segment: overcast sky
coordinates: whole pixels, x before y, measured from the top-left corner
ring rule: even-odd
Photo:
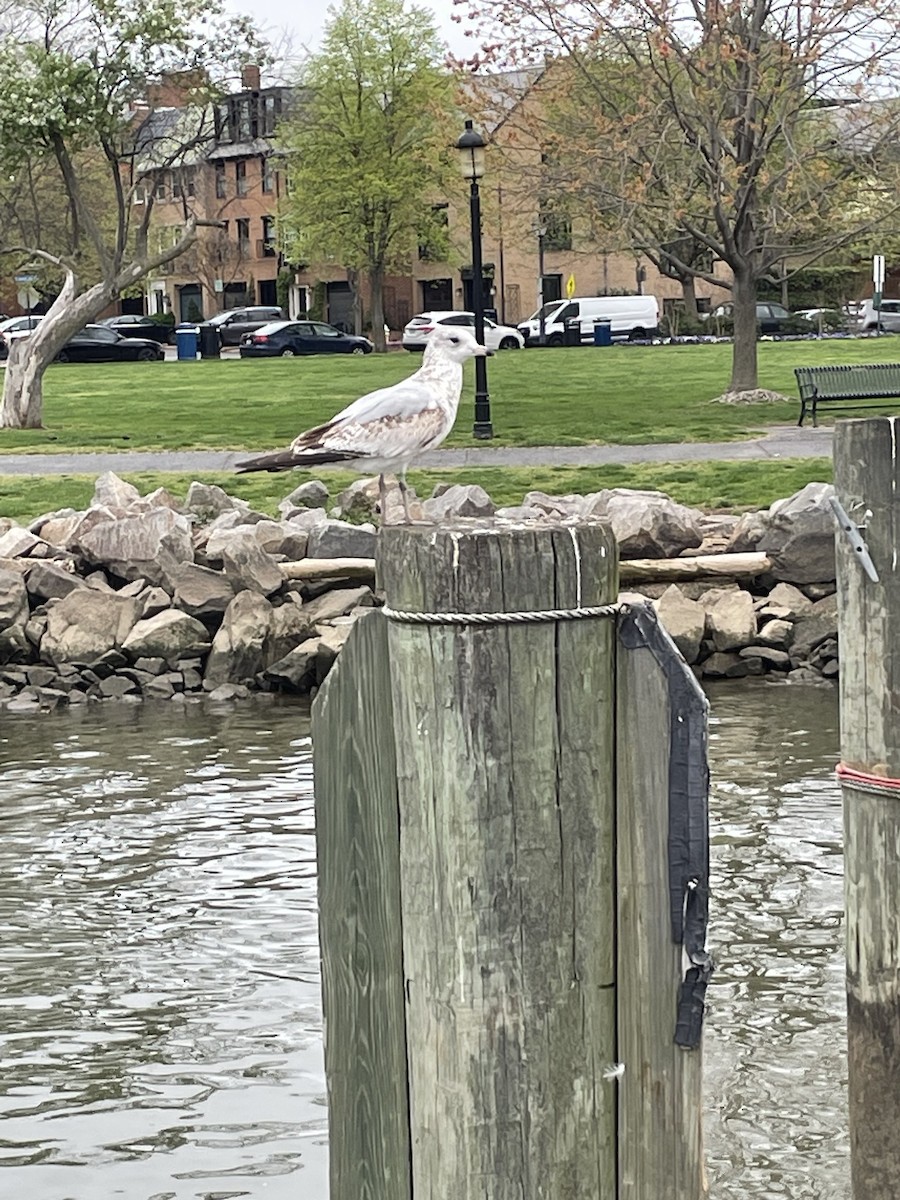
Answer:
[[[289,35],[295,56],[302,57],[303,49],[317,49],[327,17],[327,6],[319,0],[268,0],[262,5],[256,0],[226,0],[226,8],[251,16],[276,46],[281,39],[282,30]],[[453,0],[414,0],[419,6],[429,8],[434,12],[439,32],[453,54],[470,57],[478,46],[478,40],[464,36],[465,22],[460,24],[450,20],[453,11],[466,12],[465,7],[454,9]]]

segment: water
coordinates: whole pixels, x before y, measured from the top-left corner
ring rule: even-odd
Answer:
[[[232,1197],[327,1200],[327,1156],[315,909],[315,863],[308,723],[297,705],[261,702],[222,708],[110,705],[41,716],[0,714],[0,916],[4,970],[0,978],[0,1195],[28,1195],[30,1200],[227,1200]],[[714,918],[711,939],[718,959],[706,1035],[707,1137],[713,1200],[842,1200],[847,1191],[839,795],[832,776],[837,747],[837,705],[830,691],[742,683],[714,689],[711,733]]]
[[[4,944],[0,1015],[0,1194],[44,1200],[172,1200],[253,1196],[284,1200],[302,1195],[313,1200],[327,1195],[314,873],[315,855],[307,722],[296,707],[250,706],[209,710],[107,705],[37,718],[3,716],[0,752],[5,787],[0,826],[0,922]]]

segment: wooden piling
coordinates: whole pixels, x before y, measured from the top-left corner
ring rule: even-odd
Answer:
[[[617,597],[615,541],[607,526],[591,522],[508,526],[471,520],[452,527],[388,526],[379,537],[378,576],[388,607],[359,621],[313,707],[327,1069],[329,1081],[332,1200],[701,1200],[700,1055],[673,1043],[697,1045],[703,984],[683,994],[680,922],[690,894],[702,902],[702,920],[692,922],[692,954],[705,926],[706,795],[672,799],[671,774],[687,780],[676,759],[705,769],[705,709],[695,686],[684,706],[667,658],[676,652],[651,619],[623,624],[615,613],[537,623],[476,623],[480,614],[544,612],[610,605]],[[680,736],[699,714],[703,730],[695,746]]]
[[[837,422],[835,430],[835,486],[839,502],[861,530],[880,581],[874,583],[860,566],[859,553],[841,533],[837,540],[840,660],[842,761],[856,774],[843,774],[849,1093],[852,1187],[854,1200],[896,1200],[900,1193],[900,858],[900,794],[878,781],[900,778],[900,573],[900,464],[897,459],[900,430],[897,416]]]

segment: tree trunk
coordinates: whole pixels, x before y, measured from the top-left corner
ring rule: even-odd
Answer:
[[[42,428],[42,388],[44,372],[53,361],[66,342],[115,298],[116,289],[108,283],[98,284],[79,296],[75,295],[77,284],[71,272],[67,277],[59,296],[32,334],[25,338],[13,340],[5,374],[2,403],[0,407],[0,428]]]
[[[381,353],[386,351],[386,341],[384,327],[384,301],[383,296],[384,276],[383,267],[372,267],[369,272],[371,324],[372,328],[371,335],[377,352]]]
[[[42,377],[47,364],[39,356],[29,352],[28,338],[11,339],[5,373],[2,404],[0,408],[0,427],[26,429],[42,428]]]
[[[756,279],[748,270],[734,271],[732,292],[733,308],[733,348],[732,375],[728,391],[743,391],[755,389],[758,385],[756,301]]]
[[[695,283],[695,278],[691,275],[681,277],[681,284],[685,314],[694,321],[699,320]]]

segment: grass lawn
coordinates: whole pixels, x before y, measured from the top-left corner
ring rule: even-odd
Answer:
[[[419,359],[404,352],[381,356],[270,360],[235,360],[50,367],[45,378],[44,430],[0,430],[0,453],[167,449],[269,449],[284,445],[303,429],[323,421],[355,397],[410,375]],[[526,446],[733,440],[770,425],[796,422],[800,401],[748,408],[709,404],[710,399],[723,391],[729,378],[731,345],[537,349],[501,353],[489,361],[489,383],[497,444]],[[794,365],[890,361],[897,357],[900,340],[892,337],[759,344],[760,385],[795,397]],[[472,445],[473,373],[469,364],[459,418],[448,445]]]
[[[499,505],[517,505],[528,490],[537,489],[553,494],[586,493],[610,486],[660,490],[684,503],[708,509],[736,509],[767,506],[776,499],[790,495],[811,481],[831,481],[831,461],[824,459],[747,462],[620,465],[591,468],[466,468],[455,471],[411,471],[410,480],[420,496],[428,496],[437,482],[479,483]],[[144,494],[163,485],[182,498],[192,478],[221,486],[232,495],[242,497],[258,510],[276,514],[278,502],[301,482],[316,475],[328,485],[333,498],[355,476],[343,471],[294,472],[289,475],[237,475],[211,472],[193,476],[146,472],[125,475]],[[33,477],[0,476],[0,515],[26,523],[44,512],[65,507],[86,508],[94,491],[94,476]]]

